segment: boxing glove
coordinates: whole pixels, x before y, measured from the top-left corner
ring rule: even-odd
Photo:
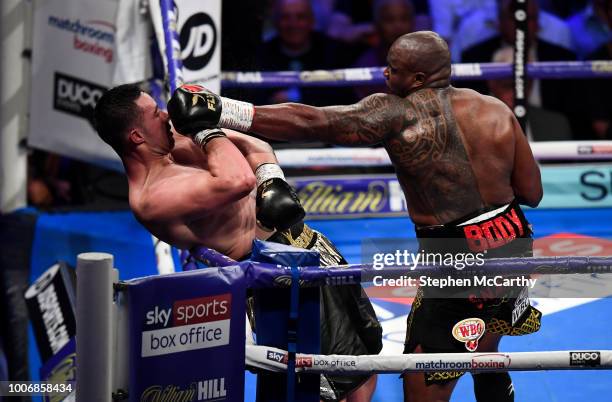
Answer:
[[[170,118],[176,131],[181,134],[191,136],[203,130],[218,127],[224,127],[246,132],[250,129],[254,112],[252,104],[218,96],[198,84],[185,84],[176,89],[168,103],[167,108]]]
[[[259,166],[256,170],[257,185],[256,204],[256,217],[261,226],[269,230],[274,229],[280,231],[286,230],[304,218],[305,212],[301,204],[297,195],[291,186],[284,180],[284,176],[282,171],[278,165],[271,163],[266,163]]]

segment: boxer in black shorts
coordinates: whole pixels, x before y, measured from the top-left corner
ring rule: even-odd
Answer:
[[[516,336],[530,334],[539,330],[541,323],[541,312],[530,305],[526,287],[493,288],[475,286],[466,288],[419,288],[408,317],[404,353],[413,353],[418,346],[424,353],[461,353],[477,351],[479,339],[488,331],[490,340],[505,335]],[[487,211],[481,211],[443,225],[424,226],[415,228],[421,251],[432,253],[483,253],[485,258],[531,257],[533,244],[531,228],[516,200],[507,205]],[[475,335],[475,340],[456,339],[453,328],[464,321],[475,318],[482,320],[482,332]],[[465,372],[453,371],[425,372],[424,377],[426,385],[447,383],[460,377]],[[498,375],[478,374],[474,376],[474,382],[482,382],[481,389],[499,386],[498,381],[503,380],[506,387],[512,386],[508,378],[502,378]],[[486,400],[491,395],[490,390],[481,394],[478,400]],[[456,277],[461,278],[461,271],[453,271],[452,267],[448,272]]]
[[[456,88],[450,85],[451,68],[449,47],[440,36],[433,32],[414,32],[402,36],[393,43],[387,55],[387,67],[384,72],[387,84],[393,94],[373,94],[352,105],[321,107],[292,103],[258,106],[218,96],[199,85],[190,85],[177,88],[167,107],[175,128],[180,133],[195,136],[202,129],[220,126],[258,134],[268,139],[292,141],[319,141],[348,146],[382,144],[388,153],[406,198],[409,215],[417,227],[445,225],[484,210],[488,211],[515,201],[534,207],[538,205],[543,194],[539,169],[523,132],[511,110],[499,100],[468,89]],[[449,401],[456,381],[426,384],[422,374],[408,372],[404,377],[404,401]],[[505,373],[490,373],[485,381],[475,381],[475,392],[478,402],[505,402],[514,400],[509,374]],[[496,351],[499,340],[498,334],[486,330],[479,342],[478,351]],[[414,353],[422,352],[422,344],[414,345]]]
[[[320,309],[321,326],[320,337],[322,354],[338,354],[353,355],[378,354],[382,348],[382,329],[370,301],[362,292],[361,285],[322,286]],[[318,251],[320,255],[320,266],[344,265],[348,263],[329,239],[321,233],[301,222],[294,225],[288,230],[276,233],[267,240],[297,247]],[[366,388],[372,389],[376,381],[375,376],[362,375],[356,376],[322,375],[321,384],[321,399],[327,401],[340,400],[347,397],[351,390],[357,389],[367,381],[374,384],[367,384]]]

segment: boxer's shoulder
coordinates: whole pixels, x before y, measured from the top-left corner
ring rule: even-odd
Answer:
[[[499,99],[492,96],[481,94],[476,91],[466,88],[454,88],[451,94],[451,100],[455,116],[461,118],[465,113],[467,120],[476,121],[480,124],[484,123],[488,120],[497,121],[505,117],[511,118],[512,112],[508,106]]]
[[[452,87],[451,95],[453,102],[466,102],[476,106],[480,105],[486,107],[500,107],[505,104],[500,100],[498,98],[480,93],[472,89],[468,88],[458,88]]]

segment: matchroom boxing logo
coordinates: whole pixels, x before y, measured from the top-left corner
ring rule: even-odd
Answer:
[[[70,114],[77,117],[87,119],[93,126],[93,114],[96,103],[106,90],[106,88],[93,83],[57,72],[54,73],[54,92],[53,96],[54,102],[54,109],[60,111]]]
[[[213,20],[208,14],[200,12],[189,17],[182,26],[179,37],[181,49],[181,55],[184,67],[190,70],[195,71],[203,69],[210,61],[215,51],[217,42],[217,29]]]
[[[72,37],[73,49],[102,58],[105,62],[109,64],[113,62],[115,39],[115,26],[110,22],[98,20],[81,21],[80,19],[73,20],[69,18],[60,17],[51,15],[48,19],[48,23],[51,27],[74,34]]]
[[[231,300],[231,293],[217,295],[185,300],[176,301],[172,307],[168,308],[156,306],[145,314],[145,325],[156,329],[142,332],[142,343],[141,356],[145,357],[163,355],[192,350],[228,345],[230,336]]]

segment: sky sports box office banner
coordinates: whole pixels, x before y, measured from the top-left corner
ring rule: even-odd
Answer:
[[[244,401],[245,321],[245,310],[246,286],[245,277],[239,266],[185,272],[167,276],[156,276],[130,281],[127,288],[130,307],[130,402],[163,400],[200,401],[219,400],[240,402]]]
[[[94,106],[105,90],[118,84],[140,82],[152,77],[150,42],[153,38],[151,19],[155,22],[155,37],[163,38],[161,31],[161,15],[158,2],[152,0],[149,11],[143,14],[138,0],[35,0],[34,4],[30,122],[29,145],[63,155],[117,169],[122,167],[114,151],[97,137],[92,122]],[[221,0],[175,0],[178,8],[178,25],[184,65],[184,78],[188,81],[208,79],[207,86],[218,91],[220,83],[220,44]]]

